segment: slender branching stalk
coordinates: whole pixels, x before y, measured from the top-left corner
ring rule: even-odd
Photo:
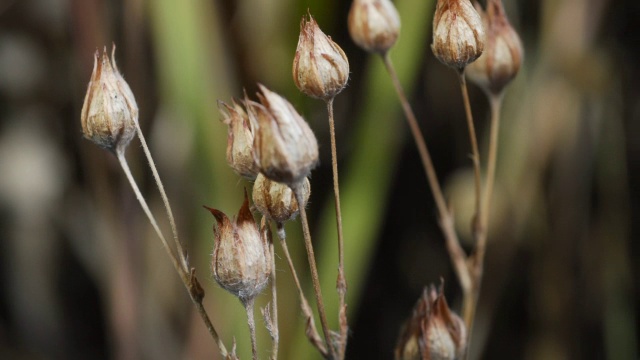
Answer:
[[[139,124],[140,123],[136,122],[137,133],[140,140],[144,152],[147,159],[164,204],[171,228],[178,253],[181,265],[185,271],[189,271],[188,262],[183,248],[179,239],[177,230],[173,214],[162,181],[161,181],[156,167]]]
[[[317,331],[312,311],[304,293],[290,254],[288,248],[286,241],[286,233],[283,224],[277,222],[277,231],[283,251],[294,280],[300,299],[302,311],[306,321],[306,334],[310,341],[326,359],[328,356],[327,349],[323,343]]]
[[[428,149],[423,136],[420,130],[414,113],[407,99],[392,62],[388,53],[382,55],[385,66],[391,78],[398,97],[402,105],[403,110],[420,155],[427,178],[430,187],[437,207],[440,219],[440,225],[445,236],[446,246],[462,289],[464,294],[471,294],[472,285],[472,281],[467,262],[467,257],[461,246],[455,230],[452,213],[447,207],[444,196],[438,181],[436,172]]]
[[[472,158],[474,169],[475,191],[475,212],[472,224],[472,232],[476,240],[476,244],[479,237],[479,233],[483,231],[481,221],[482,216],[481,168],[479,150],[473,117],[464,73],[464,69],[463,69],[458,72],[458,76],[462,94],[471,145],[472,149]]]
[[[304,238],[305,246],[307,252],[313,286],[315,294],[321,324],[328,352],[329,358],[334,359],[337,357],[332,343],[332,339],[327,320],[320,284],[319,278],[309,226],[305,208],[304,205],[304,198],[302,186],[302,182],[291,187],[292,191],[294,192],[300,213]]]
[[[254,308],[255,298],[251,298],[243,301],[247,315],[247,321],[250,333],[251,343],[252,352],[253,360],[258,360],[256,335],[254,313]]]
[[[480,220],[480,231],[478,235],[476,247],[472,260],[473,291],[471,296],[465,297],[463,309],[463,315],[465,323],[469,331],[469,337],[468,342],[470,343],[477,306],[480,293],[484,268],[484,264],[488,234],[489,213],[491,208],[491,201],[495,180],[495,172],[497,160],[497,154],[500,120],[500,113],[503,95],[490,93],[488,95],[490,104],[491,114],[491,124],[489,144],[489,151],[487,163],[486,183],[482,195],[482,210]]]
[[[344,246],[342,226],[342,221],[340,199],[336,141],[334,116],[333,111],[333,98],[326,101],[330,128],[331,148],[332,162],[333,182],[338,239],[338,251],[339,261],[337,283],[337,289],[339,296],[339,314],[340,338],[339,353],[338,355],[340,359],[344,359],[347,344],[348,322],[346,312],[347,308],[346,301],[347,284],[344,272]]]
[[[229,354],[211,321],[202,303],[204,292],[197,280],[195,276],[195,270],[193,269],[188,272],[178,259],[166,240],[159,227],[155,218],[151,212],[132,175],[124,154],[124,149],[118,148],[116,154],[120,164],[140,204],[161,241],[175,268],[188,291],[190,297],[194,303],[207,329],[219,348],[221,356],[226,359],[231,359],[235,358],[234,353]]]

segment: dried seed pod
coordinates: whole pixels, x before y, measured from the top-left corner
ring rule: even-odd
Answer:
[[[258,127],[254,143],[254,154],[261,173],[267,178],[293,186],[304,180],[318,163],[318,145],[315,136],[306,121],[302,118],[285,98],[269,90],[265,86],[259,85],[261,91],[258,95],[262,104],[250,101],[246,101],[247,110],[250,116],[255,118],[258,123]]]
[[[507,19],[505,11],[501,0],[488,0],[486,12],[482,10],[480,4],[476,2],[475,6],[482,19],[486,34],[485,49],[482,55],[468,67],[466,73],[470,80],[487,92],[496,95],[501,93],[504,88],[516,75],[520,68],[523,57],[523,48],[520,38]]]
[[[84,137],[92,141],[98,145],[111,151],[124,150],[135,135],[138,118],[138,108],[133,93],[126,82],[119,73],[115,60],[115,44],[112,48],[112,60],[110,61],[105,47],[101,56],[98,50],[94,56],[94,66],[81,113],[81,121]]]
[[[247,114],[239,103],[234,100],[232,107],[221,101],[217,102],[222,116],[222,122],[228,125],[228,141],[226,154],[228,164],[240,175],[250,180],[254,180],[260,171],[255,161],[253,150],[254,132],[254,127]]]
[[[441,288],[438,290],[433,286],[424,289],[423,294],[414,308],[412,316],[402,329],[395,351],[395,360],[419,360],[423,359],[440,360],[452,360],[460,358],[465,351],[467,334],[465,324],[459,316],[450,311]]]
[[[260,173],[254,182],[253,193],[253,201],[258,211],[268,218],[278,223],[283,223],[296,217],[299,210],[295,195],[289,186],[270,180]],[[310,195],[310,183],[306,177],[302,186],[304,202],[303,205],[305,207]]]
[[[265,232],[261,232],[250,211],[248,196],[245,189],[245,198],[236,218],[230,220],[223,212],[205,206],[217,220],[217,227],[214,226],[215,243],[212,258],[212,265],[213,275],[218,284],[237,297],[244,303],[253,299],[264,289],[268,282],[271,271],[271,257],[267,238],[264,236]]]
[[[389,0],[354,0],[351,6],[348,19],[348,26],[350,35],[353,41],[359,46],[368,52],[385,53],[394,45],[398,38],[400,30],[400,17],[393,3]]]
[[[309,96],[327,100],[332,98],[343,90],[347,83],[349,74],[349,64],[345,53],[331,38],[324,34],[314,19],[310,15],[301,21],[299,38],[293,64],[293,79],[299,90]]]
[[[433,23],[433,42],[431,46],[434,54],[438,60],[446,65],[458,70],[462,70],[469,64],[478,58],[483,53],[485,34],[480,17],[469,0],[438,0],[437,3]]]

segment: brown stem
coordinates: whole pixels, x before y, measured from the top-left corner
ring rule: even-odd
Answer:
[[[288,263],[289,268],[292,274],[300,299],[302,311],[306,319],[306,334],[310,341],[326,359],[328,357],[328,353],[317,331],[312,311],[304,293],[290,254],[288,248],[286,241],[286,233],[283,224],[277,222],[277,231],[285,257]]]
[[[338,252],[339,262],[337,282],[336,286],[339,296],[339,313],[340,335],[340,346],[338,355],[339,359],[344,359],[347,343],[348,325],[346,311],[347,310],[346,301],[347,284],[344,272],[344,246],[342,226],[338,173],[337,154],[337,150],[335,132],[335,126],[333,110],[333,98],[326,101],[330,128],[331,148],[332,162],[333,182],[338,239]]]
[[[189,266],[183,248],[179,239],[174,217],[163,185],[154,162],[142,131],[138,122],[136,122],[137,133],[141,143],[143,150],[148,161],[154,178],[158,188],[167,213],[173,235],[174,240],[179,257],[180,262],[185,272],[189,272]]]
[[[458,72],[459,81],[461,89],[469,133],[470,141],[472,149],[472,157],[474,168],[475,190],[475,212],[472,224],[472,232],[477,241],[478,237],[478,233],[483,231],[481,222],[482,214],[482,209],[481,204],[482,200],[481,185],[481,170],[479,150],[473,117],[464,72],[464,68]]]
[[[300,212],[305,246],[307,253],[311,274],[320,320],[328,351],[328,354],[331,359],[336,359],[336,353],[333,347],[331,335],[328,324],[323,300],[315,257],[305,207],[303,206],[304,202],[302,183],[298,183],[291,187],[295,195]]]
[[[251,342],[253,360],[258,360],[257,348],[256,333],[255,329],[254,310],[254,305],[255,299],[251,298],[243,301],[247,315],[247,322],[249,327]]]
[[[116,154],[122,168],[140,204],[161,241],[163,246],[167,252],[174,267],[187,290],[210,334],[218,346],[221,354],[223,358],[227,358],[229,355],[227,350],[210,320],[208,315],[202,304],[202,300],[204,296],[204,292],[200,286],[195,275],[194,269],[187,273],[176,256],[174,252],[169,246],[164,236],[158,227],[156,219],[151,212],[132,175],[124,154],[124,149],[118,148]]]
[[[407,99],[394,67],[388,53],[384,53],[382,57],[386,68],[391,78],[405,115],[422,161],[423,165],[438,211],[440,219],[440,224],[444,234],[447,248],[457,276],[464,293],[470,292],[471,286],[471,279],[466,261],[467,257],[461,246],[455,230],[453,219],[451,213],[447,207],[444,198],[431,157],[413,111]]]
[[[468,344],[470,344],[473,325],[480,293],[484,268],[484,264],[488,234],[488,224],[490,216],[491,202],[495,180],[495,172],[497,160],[497,154],[499,134],[500,117],[500,113],[502,102],[502,94],[495,94],[489,93],[489,97],[491,112],[491,126],[490,133],[489,152],[487,166],[487,178],[482,197],[483,200],[480,221],[480,230],[478,234],[478,240],[474,254],[472,258],[472,266],[473,286],[472,293],[464,298],[463,311],[465,323],[469,332]]]
[[[274,244],[271,238],[270,247],[272,267],[271,272],[271,282],[272,298],[271,325],[270,334],[272,337],[272,359],[277,360],[278,356],[279,339],[278,316],[277,298],[276,275],[276,270],[275,253]]]

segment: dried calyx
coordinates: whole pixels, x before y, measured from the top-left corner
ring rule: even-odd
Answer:
[[[248,196],[245,189],[245,198],[236,218],[230,220],[223,212],[204,206],[216,218],[217,224],[214,228],[215,239],[212,260],[212,267],[214,279],[225,289],[237,297],[244,303],[251,301],[263,290],[268,283],[271,271],[271,258],[268,241],[265,231],[260,231],[250,210]]]
[[[310,15],[301,21],[299,38],[293,64],[293,79],[299,90],[309,96],[327,100],[332,98],[343,90],[347,83],[349,74],[349,63],[344,51],[329,37],[323,33],[314,19]]]
[[[258,95],[260,103],[247,100],[245,104],[250,117],[254,118],[258,125],[254,143],[254,156],[261,173],[269,179],[292,186],[297,186],[306,178],[317,164],[319,155],[317,141],[310,127],[302,117],[286,99],[263,86],[259,85],[261,91]]]
[[[219,108],[222,116],[222,122],[228,125],[228,141],[226,154],[228,164],[240,175],[250,180],[254,180],[259,173],[259,169],[255,161],[253,149],[254,135],[254,127],[247,114],[237,100],[233,100],[233,107],[221,101],[218,101]]]
[[[469,0],[438,0],[437,3],[433,23],[433,42],[431,46],[434,54],[438,60],[448,66],[458,70],[462,70],[469,64],[478,58],[483,53],[485,35],[482,23],[480,17]]]
[[[481,17],[485,28],[486,39],[485,51],[476,61],[467,68],[468,78],[489,93],[496,95],[500,94],[506,85],[518,74],[523,58],[523,50],[520,38],[507,19],[505,11],[501,0],[488,0],[485,12],[477,1],[475,6]]]
[[[94,56],[94,66],[81,113],[81,121],[84,137],[92,141],[98,145],[114,152],[124,150],[136,133],[136,124],[138,120],[138,108],[132,92],[130,88],[119,72],[115,60],[115,45],[112,45],[111,62],[104,47],[102,55],[97,50]]]
[[[394,45],[398,38],[400,30],[400,17],[393,3],[389,0],[354,0],[351,6],[348,19],[348,26],[350,35],[354,42],[366,51],[384,54]]]
[[[269,219],[281,224],[296,217],[299,211],[298,205],[295,195],[289,186],[268,179],[260,174],[255,181],[253,189],[253,200],[257,210]],[[302,206],[305,206],[310,196],[310,184],[307,178],[305,178],[302,186],[303,198],[304,201]]]
[[[418,360],[422,359],[441,360],[452,360],[460,358],[465,352],[467,332],[463,321],[458,315],[450,311],[443,293],[442,286],[437,290],[434,285],[424,289],[423,293],[414,308],[412,316],[402,329],[395,352],[395,360]]]

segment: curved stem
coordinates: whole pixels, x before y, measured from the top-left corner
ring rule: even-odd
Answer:
[[[328,324],[321,290],[319,278],[309,226],[305,208],[304,207],[303,193],[301,183],[291,186],[291,188],[295,195],[298,205],[301,217],[302,226],[304,237],[305,246],[307,253],[316,300],[322,328],[326,344],[330,358],[335,359],[335,351],[333,347],[331,335]]]
[[[247,315],[247,320],[249,328],[251,341],[253,360],[258,360],[257,348],[256,333],[255,329],[254,310],[254,303],[256,299],[253,298],[243,301]]]
[[[138,122],[136,122],[137,133],[142,145],[143,150],[148,161],[154,178],[159,190],[170,224],[174,240],[181,264],[185,272],[189,272],[189,266],[183,248],[179,239],[173,214],[163,184],[160,179],[155,163],[152,157],[143,134]]]
[[[161,241],[170,258],[172,263],[178,274],[188,291],[190,297],[196,306],[197,310],[209,332],[219,348],[221,354],[224,359],[229,356],[227,349],[222,342],[207,313],[202,303],[202,299],[204,296],[204,292],[200,286],[195,275],[195,271],[187,273],[179,261],[174,252],[169,246],[164,236],[160,230],[156,220],[151,212],[132,175],[124,154],[124,149],[118,148],[116,151],[116,155],[123,170],[140,204]]]
[[[466,261],[467,257],[461,246],[455,230],[453,219],[451,213],[447,207],[442,190],[439,184],[434,166],[424,138],[420,130],[414,113],[408,101],[398,78],[391,60],[387,52],[382,56],[386,68],[390,76],[399,99],[422,161],[425,173],[436,204],[440,219],[440,224],[444,234],[447,248],[457,276],[464,293],[470,292],[471,286],[471,279],[468,267]]]
[[[306,334],[310,341],[319,351],[325,358],[328,356],[327,350],[323,343],[317,331],[312,311],[308,301],[305,296],[299,279],[286,243],[286,233],[283,224],[277,222],[277,231],[285,257],[288,263],[289,268],[292,274],[300,299],[302,311],[306,319],[307,324]]]
[[[464,72],[464,68],[458,72],[459,81],[461,89],[469,133],[470,141],[472,149],[472,157],[474,168],[475,190],[475,212],[472,224],[472,232],[477,241],[479,237],[479,232],[483,232],[481,221],[482,216],[482,211],[481,174],[481,170],[479,150],[473,117]]]
[[[347,310],[346,301],[347,284],[344,272],[344,246],[339,186],[337,156],[337,150],[335,132],[335,126],[333,110],[333,98],[326,101],[330,128],[331,148],[332,162],[333,182],[338,239],[338,253],[339,261],[337,283],[336,287],[339,295],[339,313],[340,335],[340,345],[338,357],[344,360],[347,342],[348,325],[346,311]]]

